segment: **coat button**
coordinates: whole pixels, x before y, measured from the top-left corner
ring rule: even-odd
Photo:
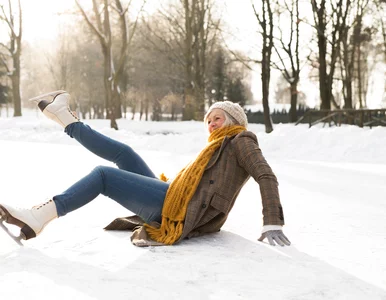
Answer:
[[[202,208],[206,208],[208,206],[205,204],[206,203],[202,204]]]
[[[210,184],[214,184],[214,180],[210,180],[209,182]]]

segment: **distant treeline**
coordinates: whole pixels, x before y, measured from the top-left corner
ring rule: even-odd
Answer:
[[[356,125],[362,127],[386,126],[386,109],[349,109],[327,110],[320,110],[303,106],[299,106],[297,109],[297,121],[295,124],[303,123],[308,123],[310,127],[320,123],[328,124],[330,126],[341,126],[341,124]],[[272,122],[275,124],[284,123],[290,123],[290,112],[286,109],[279,109],[281,110],[274,109],[271,115]],[[262,111],[252,112],[248,109],[246,112],[249,123],[253,123],[264,124],[264,114]]]
[[[275,124],[284,123],[290,123],[290,117],[289,112],[288,110],[283,108],[284,109],[279,110],[275,109],[272,110],[271,115],[272,122]],[[263,111],[252,112],[251,110],[247,110],[246,113],[248,118],[248,122],[251,123],[264,124],[264,115]],[[297,109],[297,119],[299,119],[310,109],[309,107],[300,105]]]

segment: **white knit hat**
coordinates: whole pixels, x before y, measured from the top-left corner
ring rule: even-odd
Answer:
[[[230,101],[222,101],[218,102],[215,102],[208,110],[204,117],[204,121],[206,122],[207,118],[211,112],[215,109],[220,109],[226,112],[231,116],[242,126],[247,127],[248,123],[247,117],[243,109],[238,103],[234,103]]]

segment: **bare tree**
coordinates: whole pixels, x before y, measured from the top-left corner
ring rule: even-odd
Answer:
[[[131,53],[131,58],[127,70],[127,90],[136,90],[135,97],[128,98],[127,104],[131,107],[133,111],[138,108],[144,113],[146,106],[149,113],[152,109],[152,120],[160,120],[162,116],[162,107],[159,101],[169,93],[181,93],[181,89],[183,78],[182,71],[172,59],[173,54],[166,48],[164,43],[160,42],[160,37],[167,38],[164,34],[165,30],[170,27],[162,23],[163,20],[158,17],[151,17],[138,26],[138,32],[133,43],[136,48]],[[153,26],[158,28],[156,35],[152,33]]]
[[[177,114],[181,109],[181,95],[170,93],[163,97],[163,98],[160,102],[163,107],[163,111],[165,111],[170,114],[170,120],[172,121],[176,121],[177,119]]]
[[[344,107],[347,108],[352,108],[356,105],[354,100],[358,99],[359,107],[362,108],[366,106],[365,99],[367,93],[369,69],[371,69],[371,65],[368,60],[368,55],[370,50],[369,43],[372,37],[372,27],[364,27],[363,19],[366,15],[366,11],[370,1],[368,0],[356,0],[354,4],[351,7],[350,15],[352,16],[353,20],[350,25],[348,21],[342,33],[341,44],[342,44],[340,57],[341,65],[341,72],[343,85]],[[355,93],[355,88],[357,89]]]
[[[22,46],[21,48],[22,38],[22,11],[21,7],[20,0],[18,0],[18,6],[16,15],[13,11],[11,0],[8,0],[8,13],[2,4],[0,7],[1,11],[0,15],[0,19],[5,23],[8,29],[9,35],[9,43],[5,44],[0,42],[0,46],[5,50],[6,50],[6,54],[1,54],[1,61],[7,71],[8,76],[11,78],[12,86],[12,91],[14,107],[14,116],[22,116],[21,106],[20,83],[20,74],[21,68],[20,64],[21,54]],[[15,22],[15,17],[17,19]]]
[[[105,118],[105,89],[102,83],[104,79],[104,58],[98,46],[98,38],[88,30],[87,24],[76,24],[76,30],[72,29],[70,47],[67,47],[69,52],[66,56],[68,63],[67,68],[63,68],[61,62],[64,55],[60,55],[61,51],[57,52],[57,65],[61,70],[66,69],[68,78],[65,81],[68,88],[74,91],[75,100],[80,113],[85,117],[88,114],[90,118]],[[60,71],[59,73],[64,74]]]
[[[279,50],[275,43],[273,45],[276,53],[279,59],[279,63],[273,62],[273,66],[281,72],[284,78],[290,84],[290,101],[291,105],[290,110],[290,122],[297,122],[298,86],[300,78],[300,69],[299,46],[300,29],[299,28],[301,20],[299,14],[299,0],[291,0],[290,4],[286,1],[284,5],[285,10],[289,15],[290,30],[283,35],[283,32],[280,25],[278,29],[280,34],[278,41],[280,45],[280,49]],[[280,11],[278,16],[280,18]]]
[[[331,102],[336,108],[338,105],[334,99],[332,91],[335,71],[340,51],[341,39],[344,37],[343,32],[345,28],[348,14],[351,3],[351,0],[330,0],[330,10],[326,6],[326,0],[320,0],[319,4],[317,0],[311,0],[311,2],[314,18],[315,27],[317,34],[318,45],[319,77],[319,84],[321,103],[321,109],[331,109]]]
[[[368,27],[364,28],[363,19],[369,0],[357,0],[356,11],[356,23],[354,27],[353,42],[354,48],[356,48],[356,62],[355,60],[357,77],[356,78],[357,92],[359,103],[360,108],[366,107],[366,97],[368,86],[368,75],[369,65],[367,61],[367,56],[369,53],[369,42],[371,39],[371,28]]]
[[[70,67],[69,56],[70,52],[69,45],[69,40],[66,34],[62,33],[58,36],[60,37],[58,45],[59,45],[55,52],[55,56],[51,56],[49,53],[45,53],[45,56],[47,63],[48,68],[57,88],[57,89],[68,90],[68,81],[70,76],[69,72]]]
[[[253,10],[261,28],[262,42],[263,46],[262,49],[261,68],[262,90],[262,97],[264,113],[265,130],[267,134],[273,131],[272,119],[271,118],[269,104],[269,92],[271,72],[271,58],[274,40],[273,39],[273,28],[274,30],[273,17],[272,2],[268,0],[261,0],[262,7],[261,10],[256,9],[255,5],[256,4],[252,3]]]
[[[379,21],[380,21],[382,35],[383,39],[383,43],[384,59],[386,62],[386,0],[376,0],[375,3],[379,17]]]
[[[176,81],[181,81],[175,87],[182,86],[183,92],[183,120],[202,119],[205,108],[208,60],[211,59],[217,40],[220,24],[220,19],[214,19],[212,12],[214,5],[214,0],[179,0],[175,5],[171,4],[166,7],[159,10],[159,17],[156,29],[153,23],[147,21],[147,28],[150,33],[149,42],[153,45],[154,49],[167,58],[179,74],[182,69],[182,76],[177,78],[176,74],[169,74],[170,78],[175,77]]]
[[[349,33],[350,27],[346,26],[343,31],[342,44],[342,50],[340,56],[341,66],[341,74],[343,86],[344,108],[350,109],[353,108],[353,88],[354,66],[354,61],[355,47],[351,46],[349,40]]]
[[[213,102],[223,101],[226,94],[227,76],[227,66],[229,63],[229,59],[225,50],[220,47],[214,54],[214,59],[212,59],[208,67],[208,90],[209,88],[208,95],[208,106],[211,106]]]
[[[127,57],[127,50],[131,42],[136,29],[139,13],[132,26],[130,32],[128,32],[127,25],[127,17],[131,2],[124,8],[120,0],[116,0],[110,4],[108,0],[92,0],[93,10],[93,17],[88,16],[78,0],[74,0],[91,31],[98,37],[104,58],[104,83],[106,94],[106,103],[107,117],[111,122],[110,124],[111,128],[118,129],[116,120],[122,116],[119,84],[123,73]],[[121,34],[120,39],[120,48],[116,65],[115,65],[113,55],[114,51],[113,47],[111,17],[111,10],[117,12],[118,16],[118,22]],[[143,0],[142,7],[147,1]]]

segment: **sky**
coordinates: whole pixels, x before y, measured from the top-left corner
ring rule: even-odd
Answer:
[[[115,218],[132,214],[104,196],[97,197],[92,203],[51,223],[38,238],[23,242],[22,248],[0,229],[0,298],[16,300],[29,299],[159,299],[250,300],[260,299],[386,300],[386,240],[385,233],[386,155],[386,127],[378,127],[371,129],[352,126],[332,127],[278,124],[271,134],[265,134],[263,125],[250,124],[249,129],[257,135],[262,152],[277,176],[286,224],[283,231],[293,244],[289,247],[273,247],[257,241],[262,227],[261,200],[257,183],[251,180],[244,186],[221,232],[200,238],[195,238],[170,247],[137,248],[130,243],[130,232],[106,232],[102,228]],[[21,207],[28,207],[44,202],[90,172],[96,165],[111,165],[86,150],[65,134],[60,126],[45,118],[38,110],[24,111],[24,117],[7,118],[3,108],[0,112],[0,146],[2,158],[0,162],[1,202]],[[85,120],[85,122],[100,132],[128,144],[144,158],[156,174],[164,173],[172,177],[193,158],[205,144],[207,136],[202,122],[154,122],[118,120],[120,131],[109,129],[109,120]],[[18,230],[10,225],[10,231],[17,234]]]
[[[54,39],[57,32],[57,25],[65,21],[65,16],[64,12],[69,11],[76,8],[74,0],[57,0],[53,1],[49,0],[36,0],[32,1],[22,0],[22,4],[26,27],[25,28],[25,34],[24,38],[27,40],[50,39]],[[250,35],[251,25],[257,21],[251,12],[251,4],[250,0],[229,0],[220,6],[223,15],[226,19],[236,30],[237,34],[242,34],[246,31],[245,36]],[[159,0],[147,0],[145,9],[150,13],[155,11],[159,4]],[[87,0],[80,0],[79,2],[86,7],[90,5],[91,1]],[[140,1],[137,0],[133,1],[133,5],[139,5]]]
[[[44,0],[37,0],[31,1],[21,0],[23,10],[24,26],[24,39],[31,42],[36,42],[42,39],[55,39],[58,29],[58,27],[64,20],[62,13],[74,7],[74,1],[54,0],[56,1]]]

